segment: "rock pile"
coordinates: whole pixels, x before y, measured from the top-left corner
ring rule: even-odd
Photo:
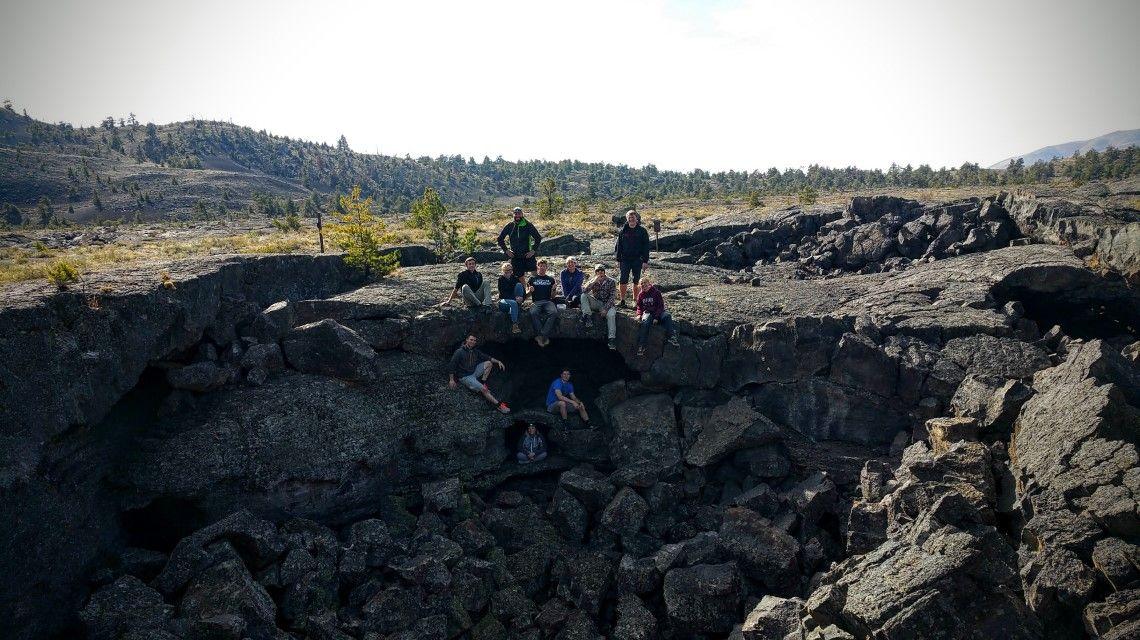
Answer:
[[[548,351],[522,352],[532,333],[512,334],[503,314],[434,306],[454,281],[455,265],[424,265],[356,289],[335,259],[230,259],[175,269],[176,290],[134,273],[111,276],[121,290],[93,309],[66,295],[5,299],[1,417],[6,420],[1,517],[13,525],[0,559],[0,612],[16,637],[330,639],[507,638],[1127,638],[1140,630],[1140,490],[1136,445],[1140,437],[1139,298],[1129,284],[1131,222],[1049,201],[1003,196],[933,205],[888,197],[856,198],[846,210],[809,209],[763,220],[731,215],[661,239],[673,255],[653,268],[681,332],[675,348],[654,330],[645,355],[637,354],[635,319],[619,312],[616,352],[605,350],[603,325],[587,329],[576,310],[562,311]],[[470,333],[508,361],[490,384],[517,409],[505,418],[471,394],[446,388],[446,355]],[[572,355],[605,368],[584,389],[594,418],[590,429],[552,417],[528,391]],[[551,445],[548,459],[524,467],[510,462],[515,431],[537,421]],[[1050,233],[1078,248],[1010,241],[1052,242]],[[754,270],[747,282],[721,266]]]

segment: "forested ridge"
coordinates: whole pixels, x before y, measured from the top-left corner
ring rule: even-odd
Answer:
[[[983,168],[975,162],[938,170],[926,165],[891,166],[888,170],[822,167],[711,172],[698,169],[688,172],[661,170],[650,164],[643,167],[574,161],[512,160],[451,156],[413,158],[353,152],[343,135],[336,145],[309,142],[220,121],[194,120],[163,125],[139,123],[133,114],[126,118],[107,117],[100,126],[76,127],[66,123],[46,123],[16,112],[9,104],[0,110],[0,146],[102,158],[128,164],[153,164],[184,169],[223,168],[261,173],[291,182],[306,191],[327,194],[346,193],[357,184],[381,211],[406,211],[428,186],[437,190],[448,204],[472,206],[488,204],[498,197],[539,196],[542,184],[551,181],[567,200],[705,198],[801,193],[804,189],[824,192],[888,188],[924,188],[1002,185],[1045,182],[1062,177],[1078,183],[1097,179],[1119,179],[1140,173],[1140,158],[1135,147],[1112,149],[1026,166],[1019,160],[1003,171]]]

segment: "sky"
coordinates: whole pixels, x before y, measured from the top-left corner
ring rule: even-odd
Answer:
[[[987,165],[1040,147],[1140,127],[1140,1],[1124,0],[1086,2],[974,0],[791,1],[743,0],[404,1],[169,0],[0,0],[0,95],[39,119],[90,125],[111,114],[161,123],[196,118],[226,120],[294,138],[333,143],[343,134],[355,151],[396,155],[599,161],[665,169],[745,170],[823,165],[887,168],[891,163],[955,167],[968,161]]]

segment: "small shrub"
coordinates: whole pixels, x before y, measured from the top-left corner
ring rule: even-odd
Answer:
[[[479,246],[477,237],[477,233],[475,229],[467,229],[458,243],[458,248],[460,253],[466,257],[475,253]]]
[[[818,193],[813,187],[807,186],[801,189],[798,195],[798,200],[801,205],[811,205],[816,203],[818,199]]]
[[[330,235],[335,243],[345,251],[345,264],[363,270],[365,279],[372,275],[384,276],[398,268],[398,252],[385,252],[382,245],[393,240],[393,235],[387,232],[383,222],[375,219],[371,212],[372,198],[360,199],[360,186],[355,186],[349,196],[340,196],[338,204],[343,213],[338,215],[339,221],[330,225]]]
[[[164,270],[160,272],[160,279],[162,287],[168,290],[174,290],[177,288],[175,283],[168,271]]]
[[[56,286],[60,290],[66,290],[70,284],[78,282],[79,278],[79,270],[74,264],[61,260],[54,263],[45,269],[45,275],[49,282]]]
[[[751,208],[757,208],[763,206],[763,203],[761,199],[759,191],[752,191],[748,193],[748,206]]]
[[[276,229],[283,233],[296,232],[301,230],[301,221],[299,216],[295,213],[289,213],[282,219],[271,219],[271,222]]]

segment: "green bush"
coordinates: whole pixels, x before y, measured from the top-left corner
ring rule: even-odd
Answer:
[[[383,222],[375,219],[371,212],[372,198],[360,199],[361,188],[357,185],[349,196],[340,196],[338,210],[344,212],[338,214],[338,221],[330,225],[330,235],[334,243],[345,251],[345,261],[348,265],[362,270],[366,278],[372,275],[381,276],[391,273],[398,267],[398,252],[383,252],[383,243],[394,243],[395,237],[387,232]]]
[[[60,290],[66,290],[70,284],[78,282],[79,278],[79,270],[75,265],[66,261],[60,260],[45,269],[45,275],[49,282],[56,286]]]
[[[816,203],[818,199],[818,192],[813,187],[807,186],[800,190],[798,197],[799,204],[806,205],[811,205]]]

